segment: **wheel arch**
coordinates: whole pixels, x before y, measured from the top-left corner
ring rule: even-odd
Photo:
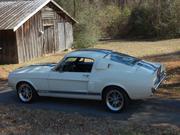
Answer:
[[[16,85],[16,91],[18,87],[18,86],[23,83],[27,83],[28,84],[36,90],[36,88],[31,81],[25,80],[21,80],[17,82]]]
[[[117,88],[121,90],[121,92],[122,90],[124,94],[125,93],[128,98],[131,99],[129,94],[128,93],[126,89],[121,86],[117,85],[108,85],[104,87],[102,91],[102,97],[100,98],[104,99],[105,93],[110,89],[108,88],[113,88],[111,87],[116,88]]]

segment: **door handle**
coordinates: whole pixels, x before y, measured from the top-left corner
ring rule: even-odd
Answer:
[[[86,74],[83,74],[83,76],[88,78],[90,75]]]

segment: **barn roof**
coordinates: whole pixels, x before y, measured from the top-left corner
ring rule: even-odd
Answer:
[[[45,6],[49,3],[51,2],[55,6],[71,20],[72,20],[73,23],[77,23],[77,21],[72,17],[60,6],[53,0],[0,0],[0,30],[6,30],[11,29],[15,31],[29,19],[35,14],[39,11]]]

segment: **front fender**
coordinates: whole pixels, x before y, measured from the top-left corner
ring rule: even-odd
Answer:
[[[34,83],[30,80],[26,79],[21,79],[17,81],[15,85],[16,91],[17,89],[17,85],[22,82],[25,82],[29,84],[36,90],[37,90],[37,88]]]

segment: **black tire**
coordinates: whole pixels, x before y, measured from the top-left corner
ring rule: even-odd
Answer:
[[[103,102],[105,106],[109,111],[113,112],[117,113],[115,112],[120,112],[127,108],[129,101],[129,100],[128,96],[124,90],[118,87],[116,87],[112,86],[114,87],[109,87],[106,89],[105,90],[103,94]],[[113,97],[113,92],[115,96],[116,95],[118,96],[112,100],[112,104],[110,101],[112,95]],[[115,107],[116,106],[118,107]]]
[[[21,83],[19,83],[17,87],[17,95],[20,101],[24,103],[32,103],[32,101],[36,101],[35,100],[38,96],[38,95],[35,90],[29,83],[23,82]]]

